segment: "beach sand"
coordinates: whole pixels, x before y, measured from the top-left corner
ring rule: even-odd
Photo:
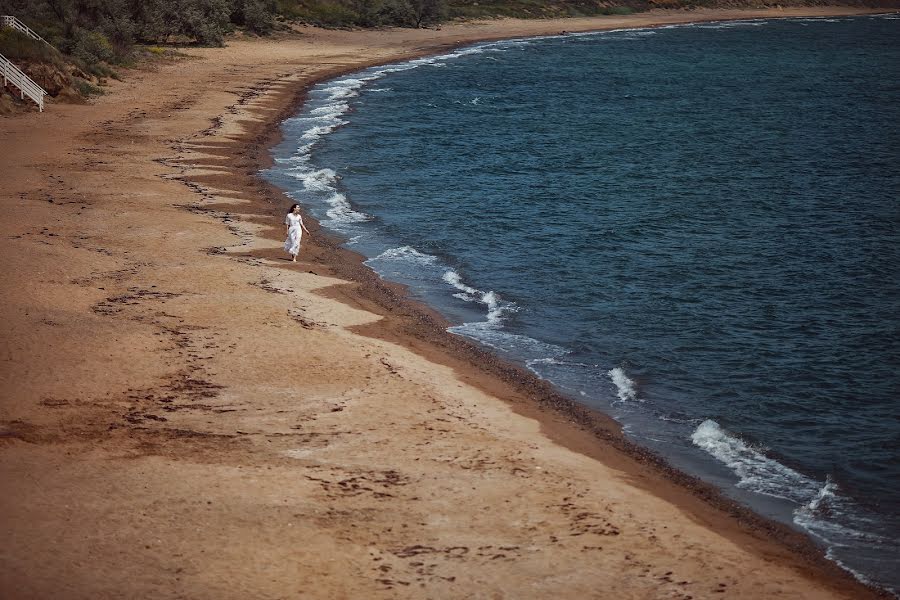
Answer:
[[[708,487],[666,468],[622,438],[613,422],[570,403],[529,374],[445,333],[439,316],[403,298],[403,289],[383,283],[313,223],[298,264],[289,263],[280,248],[288,199],[256,177],[281,120],[292,113],[309,83],[365,65],[434,52],[468,41],[693,20],[852,13],[853,8],[809,8],[792,10],[667,12],[565,21],[498,21],[444,26],[441,30],[329,31],[306,28],[270,39],[230,39],[225,49],[186,49],[190,57],[149,70],[131,70],[103,96],[87,105],[49,104],[47,111],[0,119],[2,318],[0,430],[0,595],[4,598],[672,598],[866,598],[878,596],[824,559],[805,537],[729,504]]]

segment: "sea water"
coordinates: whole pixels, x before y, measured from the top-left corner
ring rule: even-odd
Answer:
[[[408,284],[413,295],[439,308],[454,325],[450,328],[529,368],[581,402],[615,416],[630,436],[760,512],[810,533],[833,559],[865,581],[900,590],[900,315],[900,21],[895,14],[874,17],[739,21],[558,36],[476,45],[441,56],[370,69],[317,85],[300,113],[283,124],[284,142],[274,149],[275,165],[266,173],[386,278]]]

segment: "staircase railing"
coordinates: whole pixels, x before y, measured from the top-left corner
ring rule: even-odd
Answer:
[[[10,15],[0,15],[0,26],[12,28],[17,30],[35,39],[50,45],[52,45],[25,24],[14,16]]]
[[[19,89],[22,100],[27,96],[37,104],[40,112],[42,112],[44,107],[44,97],[48,93],[4,56],[0,53],[0,72],[2,72],[3,82],[4,87],[10,82]]]

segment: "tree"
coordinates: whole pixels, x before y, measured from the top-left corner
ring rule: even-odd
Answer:
[[[442,20],[446,9],[444,0],[408,0],[413,17],[415,27],[418,28],[425,24],[433,23]]]
[[[234,3],[231,14],[231,21],[261,35],[271,33],[274,28],[274,17],[278,7],[276,0],[234,0]]]
[[[136,26],[137,39],[147,42],[167,41],[171,36],[181,35],[195,40],[202,45],[223,45],[224,35],[228,28],[232,9],[230,0],[130,0],[131,17]]]

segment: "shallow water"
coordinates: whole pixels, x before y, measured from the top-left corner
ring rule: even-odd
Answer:
[[[899,405],[900,177],[900,24],[896,16],[703,24],[484,44],[439,57],[377,68],[318,85],[300,115],[284,123],[285,140],[273,152],[277,164],[266,173],[388,278],[403,282],[457,323],[450,331],[471,337],[532,369],[575,397],[616,417],[635,440],[658,450],[682,468],[705,477],[757,510],[808,531],[828,547],[830,556],[865,579],[900,588],[900,412]]]

